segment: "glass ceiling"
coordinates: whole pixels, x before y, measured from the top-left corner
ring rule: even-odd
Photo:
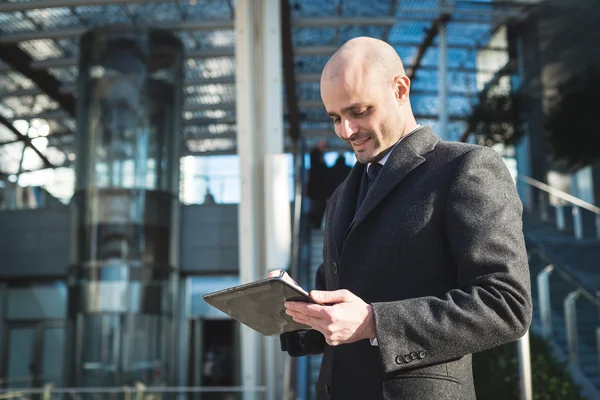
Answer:
[[[57,7],[65,1],[39,0],[0,0],[0,45],[16,45],[32,58],[31,70],[45,71],[60,82],[60,94],[74,96],[80,35],[91,27],[114,23],[145,24],[174,30],[184,43],[188,56],[186,61],[184,127],[182,135],[184,154],[235,153],[235,79],[233,18],[235,7],[233,0],[122,1],[115,0],[73,1],[71,7]],[[292,32],[298,102],[302,119],[301,130],[309,145],[320,138],[328,140],[333,148],[343,145],[333,134],[332,126],[320,103],[318,76],[331,53],[346,40],[358,36],[371,36],[383,39],[394,45],[409,72],[429,31],[442,12],[451,14],[447,27],[448,57],[447,82],[448,92],[449,138],[458,138],[465,129],[467,118],[484,83],[508,62],[505,40],[497,39],[490,44],[491,38],[501,36],[503,22],[524,18],[533,6],[531,1],[453,0],[369,0],[367,8],[363,0],[291,0]],[[67,166],[75,159],[73,133],[77,129],[74,119],[27,77],[11,68],[0,52],[0,117],[12,126],[12,130],[0,123],[0,173],[11,174],[44,168],[44,163],[30,147],[35,146],[54,167]],[[438,105],[438,36],[423,53],[412,84],[411,102],[419,123],[437,127]]]

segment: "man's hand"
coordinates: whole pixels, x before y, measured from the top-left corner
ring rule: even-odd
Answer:
[[[328,344],[332,346],[354,342],[364,339],[371,339],[376,337],[375,326],[372,307],[354,294],[347,290],[339,290],[335,291],[314,291],[310,292],[311,297],[320,304],[312,304],[300,302],[285,302],[286,312],[296,321],[310,326],[323,334]]]

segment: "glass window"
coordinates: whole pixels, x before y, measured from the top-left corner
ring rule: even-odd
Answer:
[[[8,306],[6,318],[12,320],[18,320],[63,319],[66,315],[67,290],[64,282],[57,281],[57,282],[46,284],[36,284],[25,287],[13,287],[8,289]]]
[[[8,367],[6,379],[8,388],[26,388],[30,387],[31,381],[31,365],[33,358],[33,352],[35,333],[35,328],[12,328],[9,333]]]
[[[241,197],[241,187],[239,157],[235,155],[220,155],[216,156],[186,156],[181,159],[180,182],[180,201],[185,204],[203,204],[211,202],[223,204],[239,204]],[[290,201],[293,201],[294,192],[293,179],[293,158],[291,154],[286,154],[289,161],[288,165],[290,190]],[[331,164],[335,161],[336,153],[332,153],[333,158]]]
[[[42,372],[44,383],[52,383],[56,387],[62,387],[63,371],[63,356],[65,347],[65,337],[64,328],[60,327],[44,328],[43,337],[42,362]]]
[[[228,316],[205,302],[202,297],[205,294],[224,289],[240,284],[239,277],[237,276],[204,276],[200,277],[192,277],[188,278],[188,282],[190,307],[190,317],[200,317],[210,319],[218,319],[229,318]]]

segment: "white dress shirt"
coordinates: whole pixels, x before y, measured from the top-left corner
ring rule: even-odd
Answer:
[[[392,147],[385,155],[382,159],[377,162],[383,166],[384,165],[385,165],[391,154],[395,148],[403,139],[407,137],[418,129],[422,127],[418,123],[417,126],[412,130],[406,134],[401,137]],[[367,163],[367,172],[369,168],[371,164],[371,163]]]

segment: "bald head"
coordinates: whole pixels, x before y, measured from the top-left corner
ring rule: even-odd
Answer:
[[[409,102],[410,81],[406,74],[400,58],[392,46],[378,39],[363,37],[358,37],[347,42],[335,53],[327,63],[322,73],[320,89],[323,103],[334,124],[336,135],[352,146],[359,162],[368,163],[381,159],[403,135],[416,127],[416,122]]]
[[[323,71],[321,81],[330,79],[341,74],[350,73],[354,72],[364,76],[371,73],[375,73],[382,78],[390,82],[397,76],[405,75],[403,63],[394,48],[387,43],[378,39],[367,37],[358,37],[348,41],[337,50],[327,63]]]

